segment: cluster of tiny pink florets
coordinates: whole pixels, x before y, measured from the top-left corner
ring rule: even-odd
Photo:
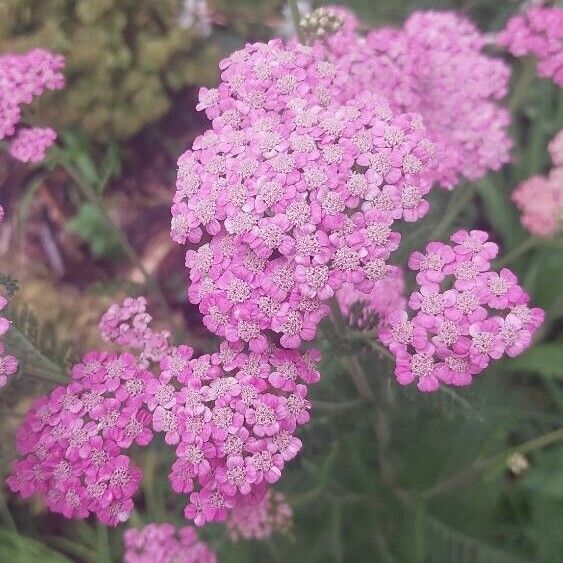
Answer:
[[[186,508],[186,516],[201,525],[208,521],[225,520],[230,509],[240,502],[257,504],[269,486],[280,478],[285,462],[296,456],[302,444],[293,434],[296,428],[309,420],[306,385],[319,381],[319,375],[315,367],[319,354],[313,349],[305,353],[269,346],[265,352],[244,351],[242,343],[223,342],[216,353],[193,357],[193,348],[186,346],[170,346],[166,334],[153,332],[145,310],[146,302],[143,298],[129,299],[120,305],[113,305],[104,316],[100,326],[105,339],[140,350],[141,365],[159,360],[158,375],[146,388],[145,403],[151,414],[150,424],[153,431],[163,433],[165,442],[175,448],[177,457],[169,476],[174,492],[189,495],[190,502]]]
[[[430,209],[425,197],[436,180],[451,187],[462,173],[471,179],[504,162],[509,145],[505,130],[508,119],[495,100],[505,94],[507,68],[480,53],[484,41],[472,25],[453,14],[417,14],[408,21],[404,31],[378,30],[363,40],[356,35],[354,21],[342,11],[343,25],[339,33],[307,46],[279,41],[249,45],[221,62],[221,83],[217,89],[201,89],[199,106],[213,123],[180,158],[172,212],[171,237],[187,247],[188,299],[199,307],[205,326],[222,340],[217,352],[194,357],[192,347],[171,345],[167,331],[153,331],[143,297],[110,307],[100,325],[104,339],[134,349],[138,355],[92,352],[72,369],[72,382],[36,402],[19,430],[17,445],[22,458],[14,463],[8,486],[26,496],[39,492],[51,510],[79,519],[94,512],[103,523],[116,524],[129,518],[141,474],[124,452],[134,443],[145,447],[156,431],[177,452],[169,477],[173,490],[190,498],[184,514],[198,525],[225,520],[236,510],[229,528],[241,536],[261,534],[274,522],[257,516],[269,513],[274,496],[267,491],[302,447],[295,431],[309,421],[308,386],[318,381],[318,350],[302,350],[329,311],[327,301],[335,296],[345,313],[357,301],[367,301],[367,313],[388,317],[380,335],[397,357],[397,377],[403,384],[418,378],[421,390],[431,390],[443,383],[464,384],[498,354],[520,352],[541,320],[541,311],[526,308],[527,298],[507,269],[497,276],[487,269],[497,248],[478,232],[454,234],[455,247],[431,243],[426,256],[414,254],[409,265],[419,271],[420,297],[411,296],[409,308],[421,311],[410,320],[405,309],[402,272],[387,262],[400,243],[398,221],[415,222]],[[445,276],[455,277],[453,288],[439,292]],[[511,309],[507,317],[491,316],[486,309]],[[289,514],[281,502],[280,523]]]
[[[512,199],[522,212],[521,222],[534,235],[545,237],[552,236],[560,230],[563,220],[563,131],[562,129],[550,143],[548,148],[551,156],[553,166],[547,175],[536,175],[522,182],[512,194]]]
[[[64,66],[64,58],[41,49],[35,49],[22,55],[11,54],[0,56],[0,140],[12,138],[10,152],[13,157],[24,162],[38,162],[44,159],[46,150],[56,141],[56,134],[51,128],[30,128],[19,125],[22,120],[22,106],[30,104],[34,98],[49,90],[57,90],[64,87],[64,78],[61,71]]]
[[[384,28],[371,30],[365,38],[358,35],[354,25],[344,26],[343,30],[326,40],[328,57],[348,79],[342,84],[348,95],[363,91],[374,91],[386,96],[394,113],[415,112],[421,115],[429,136],[437,145],[439,157],[437,169],[432,172],[431,178],[447,188],[453,188],[463,176],[471,180],[482,177],[488,170],[496,170],[509,161],[509,151],[512,144],[507,131],[510,120],[509,112],[497,102],[507,94],[510,68],[502,61],[483,54],[484,35],[465,17],[453,12],[415,12],[408,18],[402,29]],[[343,15],[349,22],[354,20],[352,15]]]
[[[196,530],[191,526],[186,526],[178,529],[170,523],[151,523],[140,529],[128,529],[124,534],[125,550],[124,563],[216,563],[217,559],[215,553],[204,543],[198,540]]]
[[[236,541],[243,539],[254,539],[263,540],[269,537],[274,533],[288,530],[292,523],[293,511],[282,493],[269,490],[259,503],[241,504],[232,510],[227,521],[227,528],[231,540]]]
[[[517,57],[532,55],[538,59],[538,72],[540,76],[550,78],[559,86],[563,88],[563,7],[554,7],[533,8],[521,14],[516,15],[510,19],[505,28],[497,37],[497,43],[501,46],[507,48],[510,53]]]
[[[409,267],[416,272],[417,290],[410,295],[407,309],[399,309],[390,313],[378,336],[396,357],[395,375],[399,383],[405,385],[415,382],[420,390],[426,392],[437,390],[440,384],[459,386],[469,385],[474,377],[486,369],[491,360],[497,360],[505,355],[511,357],[519,355],[530,345],[533,336],[545,317],[542,309],[528,307],[529,296],[518,284],[517,277],[509,270],[503,267],[500,272],[491,271],[491,261],[497,256],[498,246],[489,240],[487,232],[459,230],[450,237],[452,245],[433,241],[427,245],[425,253],[414,252],[409,259]]]
[[[151,327],[152,317],[147,311],[147,300],[143,297],[137,298],[126,298],[122,304],[113,304],[103,316],[99,325],[100,333],[103,339],[109,342],[113,342],[121,346],[131,348],[137,351],[141,367],[147,367],[153,362],[159,362],[171,352],[172,347],[169,340],[170,332],[166,330],[157,332]]]
[[[71,383],[54,389],[49,396],[42,397],[33,404],[17,433],[16,446],[22,458],[15,461],[7,483],[11,490],[26,498],[34,494],[41,495],[49,509],[68,518],[86,518],[93,512],[104,524],[115,525],[128,519],[133,509],[133,496],[137,492],[141,478],[141,471],[124,452],[135,443],[145,447],[153,437],[151,412],[157,403],[158,382],[150,372],[138,367],[136,358],[131,354],[111,354],[104,352],[90,352],[72,368]]]

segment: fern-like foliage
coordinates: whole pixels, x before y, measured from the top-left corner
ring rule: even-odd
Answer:
[[[431,515],[426,514],[424,519],[425,523],[426,541],[429,560],[433,563],[455,562],[460,563],[529,563],[529,561],[513,554],[489,545],[481,540],[470,536],[452,527]]]
[[[0,285],[4,286],[6,292],[8,297],[12,297],[16,293],[18,289],[18,283],[16,279],[7,274],[0,272]]]
[[[67,378],[66,374],[73,357],[72,348],[69,343],[58,339],[56,328],[52,323],[40,323],[35,315],[26,304],[19,307],[11,305],[9,312],[9,316],[12,322],[11,327],[5,337],[5,343],[7,350],[19,359],[21,372],[28,372],[41,378],[63,383]]]

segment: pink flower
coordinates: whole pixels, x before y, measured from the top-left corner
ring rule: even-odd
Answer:
[[[231,456],[227,458],[226,466],[219,469],[217,473],[217,482],[222,492],[231,496],[239,492],[244,495],[250,493],[251,489],[257,478],[257,473],[249,458],[245,461],[241,456]]]
[[[258,502],[247,502],[236,507],[231,513],[227,522],[227,526],[230,538],[234,541],[241,539],[253,539],[264,540],[279,531],[285,531],[291,526],[293,512],[284,495],[281,493],[268,490],[263,498]]]
[[[57,90],[64,87],[64,78],[61,71],[65,63],[64,58],[41,49],[34,49],[23,55],[9,54],[0,56],[0,75],[2,79],[0,83],[0,140],[13,137],[10,148],[10,154],[15,158],[24,162],[41,162],[45,157],[46,150],[54,143],[57,135],[51,128],[18,128],[22,115],[23,106],[31,103],[34,97],[41,96],[46,90]]]
[[[131,528],[125,531],[124,536],[125,550],[124,563],[152,563],[170,561],[181,561],[203,563],[216,563],[217,559],[215,553],[204,543],[198,540],[194,527],[188,526],[181,528],[175,528],[172,524],[162,523],[151,523],[140,529]]]
[[[46,152],[56,141],[57,135],[53,129],[49,128],[20,128],[10,146],[10,153],[13,158],[22,162],[31,162],[35,163],[43,161],[46,156]]]
[[[541,309],[527,307],[528,296],[518,284],[517,277],[504,267],[499,273],[490,270],[491,260],[496,256],[497,246],[488,242],[488,234],[481,231],[468,231],[461,230],[449,237],[453,244],[429,243],[426,254],[413,253],[409,262],[412,269],[418,270],[417,281],[420,287],[412,293],[405,308],[395,310],[388,314],[378,333],[379,339],[389,348],[396,360],[395,374],[399,383],[406,385],[415,382],[421,391],[435,391],[442,385],[466,386],[494,360],[507,356],[517,356],[529,347],[534,333],[542,323],[544,315]],[[430,255],[431,267],[426,264]],[[453,284],[455,288],[443,290]],[[445,251],[444,246],[453,252]]]
[[[561,57],[563,50],[563,8],[554,6],[531,8],[523,13],[513,16],[508,22],[506,27],[497,37],[497,42],[501,47],[506,47],[511,54],[517,57],[533,54],[539,59],[538,70],[540,76],[551,78],[558,86],[563,86],[563,71]]]

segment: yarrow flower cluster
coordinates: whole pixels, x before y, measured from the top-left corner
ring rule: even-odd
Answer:
[[[530,344],[533,336],[543,321],[544,310],[529,307],[529,296],[518,284],[516,276],[506,267],[499,272],[491,271],[491,262],[497,254],[499,246],[489,241],[487,232],[459,230],[450,237],[451,245],[433,241],[427,245],[425,253],[415,252],[410,256],[409,266],[416,274],[418,289],[411,294],[406,309],[399,309],[389,314],[385,325],[379,332],[379,337],[396,358],[395,376],[400,384],[407,385],[416,382],[419,390],[426,392],[435,391],[442,385],[466,386],[493,361],[505,356],[513,357],[522,353]]]
[[[124,533],[125,552],[124,563],[216,563],[217,559],[215,554],[208,545],[198,540],[196,530],[191,526],[186,526],[178,529],[171,524],[165,523],[160,524],[152,523],[140,529],[129,529]]]
[[[0,56],[0,140],[9,138],[13,138],[10,150],[11,155],[15,158],[24,162],[39,162],[45,158],[45,151],[56,141],[56,134],[51,128],[36,128],[18,127],[22,119],[22,106],[30,104],[34,98],[49,90],[57,90],[64,87],[64,78],[61,71],[64,66],[64,58],[41,49],[35,49],[23,55],[8,54]]]
[[[128,297],[122,304],[113,304],[103,316],[99,326],[101,336],[105,340],[135,350],[139,353],[140,366],[147,367],[153,362],[158,362],[171,352],[172,347],[169,341],[170,332],[165,330],[157,332],[151,328],[152,317],[147,312],[147,301],[145,297],[132,298]]]
[[[550,78],[559,86],[563,88],[563,8],[554,6],[533,8],[512,17],[508,22],[505,28],[497,37],[498,45],[506,48],[514,57],[522,57],[528,55],[534,55],[538,60],[538,74],[543,77]]]
[[[504,95],[508,73],[503,64],[482,55],[483,38],[469,22],[452,14],[415,14],[402,30],[378,30],[364,39],[357,36],[355,19],[339,9],[308,20],[311,30],[326,24],[322,42],[313,38],[311,46],[277,40],[247,46],[221,62],[221,84],[215,89],[202,88],[198,104],[212,124],[180,158],[172,211],[171,238],[187,248],[185,264],[189,272],[188,299],[199,307],[206,328],[222,340],[217,352],[195,356],[191,346],[170,344],[168,331],[153,331],[144,298],[130,299],[112,306],[99,323],[103,339],[132,349],[137,354],[92,352],[72,369],[72,381],[34,404],[18,433],[17,444],[22,458],[15,462],[7,484],[25,497],[39,493],[52,511],[83,519],[92,513],[110,526],[128,519],[142,474],[125,452],[133,443],[145,447],[158,432],[177,454],[168,476],[173,490],[189,499],[184,514],[197,525],[228,520],[233,537],[259,537],[289,523],[291,509],[270,488],[303,446],[295,432],[309,420],[308,386],[319,381],[317,349],[304,349],[329,311],[326,301],[335,297],[346,315],[358,300],[366,305],[360,324],[368,326],[374,313],[386,318],[380,336],[397,357],[397,377],[402,384],[416,379],[422,391],[434,390],[441,383],[464,385],[493,358],[520,353],[541,321],[542,311],[526,307],[528,298],[507,269],[496,275],[488,269],[497,249],[480,230],[453,235],[454,247],[431,242],[426,255],[414,254],[409,265],[418,271],[419,292],[411,296],[407,306],[418,313],[408,317],[401,270],[387,263],[401,241],[397,222],[414,223],[428,212],[427,196],[435,180],[451,188],[462,174],[472,179],[505,162],[509,145],[506,135],[507,113],[495,102]],[[160,528],[152,527],[153,540],[131,531],[132,554],[159,543]],[[165,547],[181,541],[169,527],[161,533]],[[440,286],[447,275],[455,281],[453,287]],[[505,318],[489,313],[495,310],[509,309]]]
[[[552,236],[560,231],[563,220],[563,131],[562,129],[550,143],[548,148],[552,159],[553,167],[547,175],[536,175],[522,182],[512,194],[512,200],[522,212],[521,223],[534,235],[544,237]]]
[[[50,510],[70,518],[86,518],[93,512],[105,525],[116,525],[128,519],[133,509],[133,497],[139,487],[141,471],[124,452],[134,444],[145,446],[152,440],[152,412],[158,387],[155,377],[149,372],[138,367],[134,355],[99,352],[90,352],[72,368],[71,383],[55,388],[50,395],[39,399],[33,404],[17,433],[16,446],[22,458],[15,461],[7,481],[9,488],[26,498],[34,494],[40,495]]]
[[[243,539],[252,539],[263,540],[268,538],[276,532],[282,532],[288,530],[292,523],[293,511],[283,494],[269,490],[261,501],[257,504],[240,505],[233,509],[227,521],[227,528],[231,540],[236,541]]]
[[[392,228],[397,220],[415,221],[426,213],[429,207],[424,198],[432,186],[424,175],[433,165],[434,146],[427,138],[419,116],[411,114],[394,115],[383,98],[365,93],[346,98],[341,86],[348,78],[327,60],[322,45],[311,47],[274,40],[266,44],[249,45],[221,63],[222,82],[216,90],[201,89],[199,109],[205,109],[213,124],[179,160],[177,188],[172,209],[171,236],[177,243],[189,245],[185,261],[190,273],[189,300],[198,305],[207,329],[224,339],[219,354],[197,359],[193,368],[178,376],[183,387],[175,403],[191,417],[184,430],[172,405],[163,405],[157,416],[165,427],[172,420],[168,441],[179,444],[171,478],[175,491],[191,493],[186,515],[197,523],[226,518],[228,509],[266,493],[266,484],[278,481],[285,462],[294,457],[302,445],[292,433],[309,420],[307,386],[320,378],[313,366],[315,352],[299,353],[300,345],[314,339],[318,325],[328,313],[327,300],[346,283],[368,294],[391,268],[385,263],[401,238]],[[192,386],[189,402],[184,396]],[[188,404],[196,399],[197,410]],[[197,421],[196,430],[187,429]]]
[[[431,178],[446,188],[453,188],[463,176],[471,180],[479,179],[489,170],[497,170],[508,161],[511,142],[507,130],[510,120],[509,112],[498,103],[507,93],[510,70],[506,64],[483,53],[485,36],[465,17],[453,12],[415,12],[406,21],[402,29],[384,28],[371,30],[365,38],[358,35],[355,17],[339,8],[338,13],[346,20],[342,31],[325,40],[330,61],[348,78],[343,85],[349,95],[366,90],[378,92],[386,97],[395,113],[415,112],[421,115],[430,137],[437,144],[439,156],[438,165]]]

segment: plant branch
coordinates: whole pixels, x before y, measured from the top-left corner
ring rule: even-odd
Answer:
[[[536,247],[540,242],[537,238],[533,237],[529,237],[507,254],[495,262],[495,266],[498,268],[504,267],[524,255],[528,252]]]
[[[445,211],[442,219],[431,233],[430,240],[437,240],[443,237],[459,215],[471,201],[475,195],[477,183],[473,182],[471,184],[467,185],[458,186],[455,190]]]
[[[563,440],[563,428],[558,429],[548,433],[514,447],[508,448],[490,457],[483,460],[477,460],[470,466],[458,473],[438,483],[422,492],[421,496],[426,499],[432,498],[462,486],[466,486],[476,480],[486,471],[505,461],[509,455],[516,453],[526,454]]]
[[[100,197],[91,186],[87,184],[71,164],[61,157],[57,159],[75,183],[85,199],[87,199],[96,209],[100,214],[109,229],[115,236],[123,251],[130,260],[139,270],[145,279],[146,285],[158,301],[168,318],[172,319],[173,313],[167,301],[163,291],[158,281],[145,267],[135,249],[131,244],[123,232],[113,221],[105,209]]]

